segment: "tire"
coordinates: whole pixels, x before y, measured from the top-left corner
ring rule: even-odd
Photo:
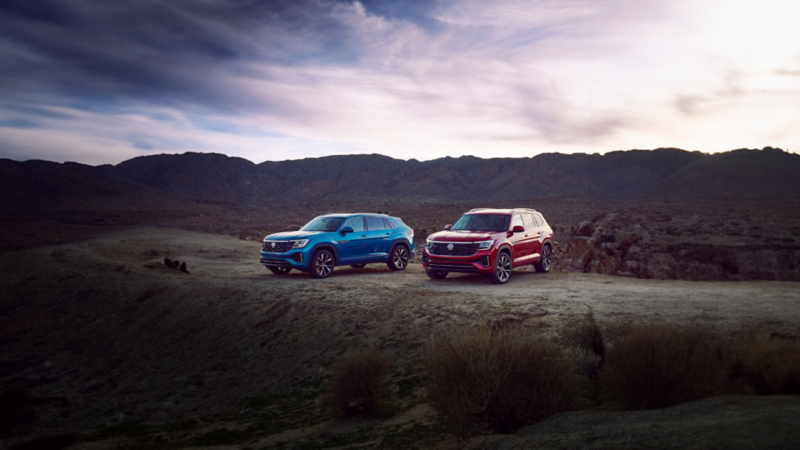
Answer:
[[[291,267],[279,266],[268,266],[268,268],[273,274],[280,275],[285,275],[289,273],[292,269]]]
[[[512,267],[512,261],[508,252],[504,251],[498,254],[494,265],[494,269],[489,276],[490,279],[493,284],[506,284],[510,278]]]
[[[335,260],[332,253],[327,250],[322,249],[315,252],[312,257],[309,269],[310,274],[312,278],[327,278],[333,271],[335,264]]]
[[[365,267],[366,265],[365,263],[361,263],[359,264],[353,264],[349,266],[356,269],[361,269]]]
[[[409,259],[409,251],[404,245],[398,244],[393,247],[390,253],[389,259],[387,263],[388,267],[393,271],[404,270],[408,265]]]
[[[426,269],[426,273],[429,278],[436,280],[440,279],[444,279],[448,274],[449,273],[448,271],[440,270],[432,270]]]
[[[546,273],[550,271],[551,265],[552,252],[551,247],[548,243],[543,247],[541,256],[539,262],[535,263],[534,267],[536,271],[542,273]]]

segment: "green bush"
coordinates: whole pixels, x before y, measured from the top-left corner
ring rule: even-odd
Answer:
[[[342,416],[361,414],[374,415],[380,412],[385,393],[385,385],[391,369],[391,359],[381,351],[376,349],[366,350],[346,353],[334,369],[328,406]]]
[[[521,327],[492,330],[485,326],[454,330],[448,335],[432,339],[424,357],[428,371],[427,399],[445,425],[461,436],[488,431],[509,433],[558,412],[570,409],[575,403],[579,386],[574,364],[554,345],[536,335],[534,331]]]
[[[713,333],[704,329],[665,324],[639,324],[616,329],[617,335],[609,349],[601,376],[602,385],[611,400],[629,409],[650,409],[667,407],[724,393],[727,375],[726,360],[723,354],[721,340]]]

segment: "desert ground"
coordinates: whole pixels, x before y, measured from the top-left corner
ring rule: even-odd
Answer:
[[[497,287],[478,275],[454,274],[443,280],[429,280],[418,261],[401,272],[392,272],[382,263],[359,269],[339,266],[329,279],[317,280],[299,272],[276,276],[258,264],[259,242],[235,236],[150,227],[106,230],[81,239],[8,250],[0,255],[0,380],[5,388],[18,389],[34,415],[3,441],[8,445],[60,435],[71,449],[156,448],[262,449],[268,448],[460,448],[465,444],[441,432],[424,400],[420,351],[432,336],[479,323],[532,327],[553,337],[592,308],[601,326],[624,321],[710,324],[726,336],[755,330],[800,339],[800,285],[796,282],[763,281],[711,282],[642,279],[572,272],[535,273],[532,269],[517,270],[508,284]],[[394,359],[389,394],[397,411],[384,419],[338,419],[321,405],[336,359],[349,350],[380,348]],[[164,257],[187,263],[189,274],[164,266]]]

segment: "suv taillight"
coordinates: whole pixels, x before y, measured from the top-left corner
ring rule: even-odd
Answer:
[[[414,230],[412,229],[410,229],[409,233],[409,237],[413,237],[414,235]]]

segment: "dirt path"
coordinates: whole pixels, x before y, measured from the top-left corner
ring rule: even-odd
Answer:
[[[363,269],[337,268],[329,279],[315,280],[299,271],[277,277],[258,264],[259,243],[223,236],[150,228],[116,233],[86,241],[0,254],[0,382],[22,387],[38,400],[39,428],[85,430],[149,420],[165,423],[238,418],[244,423],[273,415],[274,428],[261,429],[262,436],[307,427],[327,419],[314,405],[325,386],[338,356],[349,349],[380,347],[395,359],[394,385],[414,388],[419,372],[418,351],[431,335],[462,324],[512,322],[539,327],[554,333],[592,307],[600,325],[622,320],[712,323],[726,334],[755,328],[796,337],[800,328],[800,284],[788,282],[707,282],[657,281],[572,273],[537,274],[531,271],[515,271],[509,284],[497,287],[481,276],[453,274],[444,280],[429,280],[419,264],[394,273],[381,263]],[[190,275],[163,266],[163,257],[187,262]],[[160,429],[168,440],[186,433]]]

